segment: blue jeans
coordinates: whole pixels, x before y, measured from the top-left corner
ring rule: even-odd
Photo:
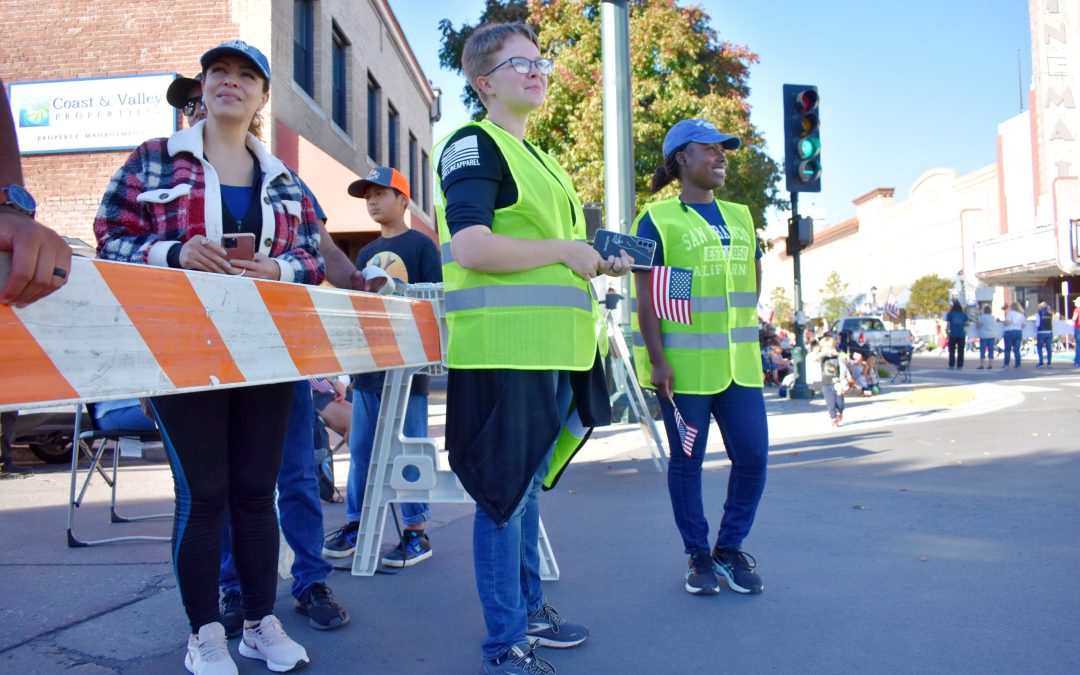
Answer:
[[[1076,327],[1074,330],[1074,343],[1075,347],[1074,362],[1074,366],[1080,366],[1080,327]]]
[[[980,362],[984,359],[989,359],[991,367],[993,359],[996,342],[996,338],[979,338],[980,358]]]
[[[1048,331],[1038,331],[1036,337],[1036,344],[1039,361],[1039,365],[1043,365],[1043,352],[1045,347],[1046,357],[1046,366],[1051,365],[1052,359],[1052,349],[1053,333]]]
[[[138,404],[130,407],[112,410],[102,415],[97,421],[98,427],[104,431],[108,431],[121,429],[126,430],[136,430],[155,431],[157,428],[155,424],[142,410]]]
[[[483,611],[487,634],[482,643],[483,658],[490,660],[499,657],[515,645],[524,643],[529,613],[542,608],[544,601],[540,578],[539,537],[540,508],[539,495],[550,464],[554,443],[533,476],[531,484],[505,526],[500,528],[479,505],[474,515],[473,549],[476,584]],[[557,372],[556,399],[559,411],[564,414],[569,408],[572,393],[568,373]]]
[[[311,584],[325,581],[333,566],[321,556],[324,537],[323,518],[314,459],[314,416],[310,385],[306,379],[295,383],[281,466],[277,483],[277,505],[281,528],[287,542],[294,552],[294,561],[291,568],[293,596],[299,598]],[[223,591],[241,590],[230,552],[228,519],[226,517],[222,538],[222,554],[219,583]]]
[[[380,407],[381,393],[358,389],[354,389],[350,441],[350,468],[348,476],[346,501],[348,522],[360,521]],[[403,428],[404,437],[421,438],[428,436],[428,397],[424,395],[409,394]],[[401,503],[400,508],[405,525],[419,525],[430,519],[430,509],[427,503]]]
[[[1010,362],[1010,354],[1014,355],[1015,363],[1015,367],[1020,367],[1020,347],[1022,339],[1022,330],[1007,330],[1003,332],[1004,346],[1004,360],[1003,367],[1008,367]]]
[[[732,383],[725,391],[711,395],[674,394],[674,402],[685,421],[698,429],[690,458],[684,454],[676,427],[671,403],[660,399],[670,453],[668,472],[668,485],[674,516],[687,554],[710,550],[708,521],[705,517],[702,496],[702,467],[708,436],[710,415],[717,421],[731,464],[717,547],[739,548],[750,530],[765,486],[768,448],[768,430],[763,396],[761,388],[745,387]]]

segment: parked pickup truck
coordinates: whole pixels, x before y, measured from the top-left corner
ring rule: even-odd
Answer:
[[[843,351],[848,351],[852,349],[864,349],[878,351],[882,349],[897,350],[912,350],[914,338],[908,329],[886,330],[882,318],[871,316],[858,316],[838,319],[831,325],[831,332],[838,337],[838,348]]]

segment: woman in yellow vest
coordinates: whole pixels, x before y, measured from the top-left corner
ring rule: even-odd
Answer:
[[[600,410],[588,410],[587,380],[600,368],[597,337],[600,313],[587,281],[601,273],[626,274],[632,262],[627,256],[605,260],[585,242],[583,209],[569,177],[556,161],[524,138],[528,114],[543,104],[554,62],[542,56],[533,29],[517,24],[484,24],[472,33],[464,46],[461,65],[487,111],[487,119],[463,126],[437,145],[433,153],[438,188],[436,196],[448,329],[448,365],[446,441],[451,467],[477,504],[473,530],[474,570],[488,635],[482,642],[481,672],[507,674],[553,672],[533,651],[533,645],[560,648],[574,647],[588,639],[587,627],[563,619],[544,599],[539,576],[539,495],[572,395],[585,428],[607,423],[611,417],[601,376]]]
[[[757,302],[760,279],[759,253],[752,218],[745,205],[716,200],[712,191],[724,185],[728,163],[725,151],[739,148],[740,139],[720,132],[710,122],[690,118],[671,127],[663,142],[664,161],[652,178],[653,193],[677,179],[681,187],[679,197],[647,204],[635,223],[634,234],[657,241],[654,264],[692,270],[690,325],[658,318],[654,310],[651,272],[635,272],[634,356],[639,384],[657,390],[670,448],[668,483],[675,520],[690,559],[684,589],[693,594],[718,594],[720,574],[730,589],[740,593],[757,593],[763,590],[754,559],[740,548],[750,530],[765,485],[768,437],[758,342]],[[715,546],[710,549],[709,530],[702,502],[702,467],[711,415],[717,422],[732,464],[721,523]],[[698,430],[685,449],[675,416],[677,410],[685,424]]]

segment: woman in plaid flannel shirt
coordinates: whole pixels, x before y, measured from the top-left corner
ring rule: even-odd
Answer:
[[[266,57],[256,48],[237,40],[212,48],[201,57],[206,120],[168,138],[150,140],[137,148],[114,176],[104,196],[94,224],[99,256],[105,259],[317,285],[324,277],[316,215],[296,176],[247,129],[269,98],[270,70]],[[178,584],[191,627],[185,664],[192,673],[236,673],[219,615],[218,583],[222,518],[228,506],[234,557],[241,584],[245,622],[240,654],[267,662],[272,671],[286,671],[309,661],[305,649],[286,636],[274,614],[279,538],[274,496],[293,391],[292,382],[151,398],[151,405],[163,436],[173,470],[176,496],[173,554]],[[257,250],[252,260],[228,260],[222,242],[223,233],[254,233]]]

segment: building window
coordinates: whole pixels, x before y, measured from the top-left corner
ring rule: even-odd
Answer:
[[[314,0],[294,0],[294,79],[299,86],[310,95],[314,97]]]
[[[388,128],[387,126],[389,156],[388,160],[389,166],[400,169],[399,145],[400,127],[400,117],[398,112],[393,105],[388,104]]]
[[[412,200],[417,203],[420,203],[420,195],[416,188],[418,187],[417,176],[417,168],[416,164],[417,158],[417,139],[410,131],[409,136],[408,157],[409,177],[410,189]]]
[[[421,151],[421,162],[420,167],[422,188],[420,205],[423,211],[427,212],[429,208],[430,176],[429,164],[430,160],[427,152]]]
[[[381,163],[379,127],[379,100],[381,96],[381,86],[369,75],[368,84],[367,107],[367,136],[368,156],[377,164]]]
[[[335,23],[332,28],[333,39],[332,56],[332,118],[339,128],[347,132],[347,69],[349,41],[345,38],[341,30]]]

